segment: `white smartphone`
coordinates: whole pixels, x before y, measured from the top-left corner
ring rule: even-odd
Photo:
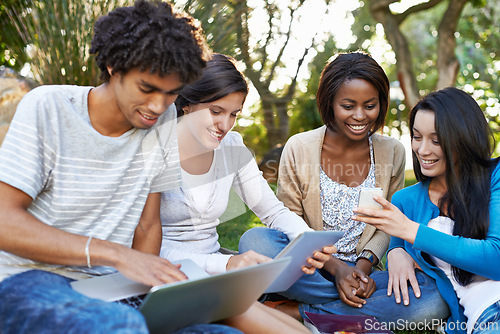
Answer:
[[[358,207],[363,208],[378,209],[382,209],[382,206],[372,198],[376,195],[381,197],[383,196],[383,192],[382,188],[364,188],[362,189],[361,189],[359,198]]]

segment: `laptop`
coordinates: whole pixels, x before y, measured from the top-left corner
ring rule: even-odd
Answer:
[[[188,280],[156,286],[152,288],[133,281],[118,273],[71,282],[73,289],[87,296],[108,301],[119,301],[127,297],[135,297],[141,301],[136,307],[143,315],[151,333],[163,333],[178,330],[190,325],[217,321],[243,313],[263,294],[268,285],[278,277],[290,262],[291,258],[286,257],[277,260],[210,276],[190,260],[180,261],[182,270],[187,274]]]
[[[274,293],[288,290],[301,276],[306,274],[302,270],[302,266],[308,266],[307,259],[312,256],[313,253],[322,249],[323,247],[333,245],[344,235],[345,231],[305,231],[294,239],[275,257],[275,260],[287,257],[291,257],[291,260],[287,267],[269,286],[265,292],[268,293]]]

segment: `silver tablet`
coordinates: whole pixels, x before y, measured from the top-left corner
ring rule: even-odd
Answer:
[[[303,266],[308,266],[307,259],[312,256],[314,252],[322,250],[323,247],[333,245],[344,235],[345,231],[305,231],[289,243],[275,258],[275,259],[287,257],[291,257],[291,262],[283,272],[267,289],[266,293],[286,291],[291,286],[305,273],[301,270]]]

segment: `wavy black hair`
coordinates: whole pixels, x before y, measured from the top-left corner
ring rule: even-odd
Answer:
[[[206,103],[215,101],[235,92],[240,92],[245,94],[245,98],[248,93],[248,84],[243,74],[237,69],[235,60],[229,56],[221,54],[214,54],[208,62],[206,67],[203,71],[201,78],[195,82],[184,87],[179,94],[175,102],[178,117],[184,115],[183,108],[189,105],[193,105],[201,103]]]
[[[153,2],[141,0],[135,2],[134,6],[118,8],[101,18],[95,23],[93,39],[91,43],[90,54],[96,54],[96,62],[101,72],[100,78],[105,82],[109,82],[110,76],[106,67],[111,67],[113,72],[125,73],[134,68],[144,71],[148,70],[152,73],[157,73],[162,76],[174,72],[179,74],[181,82],[188,83],[195,81],[201,74],[210,56],[210,53],[201,28],[192,17],[182,13],[174,12],[173,8],[168,3],[157,1]]]
[[[449,87],[429,94],[417,103],[411,110],[409,120],[410,133],[412,140],[414,135],[413,128],[416,114],[421,110],[426,110],[434,112],[435,118],[435,129],[439,143],[446,160],[445,176],[447,191],[441,198],[438,207],[455,222],[453,235],[476,239],[485,239],[489,225],[489,206],[491,182],[491,168],[498,163],[498,159],[491,159],[494,147],[493,134],[479,105],[470,95],[454,87]],[[474,274],[456,267],[452,267],[455,279],[462,285],[466,285],[473,281]],[[430,179],[423,174],[415,152],[412,152],[413,158],[413,168],[418,182]],[[443,211],[446,206],[448,211]]]
[[[318,109],[324,124],[329,128],[334,130],[335,122],[335,112],[333,108],[333,103],[335,96],[342,85],[347,81],[355,79],[361,79],[366,81],[373,85],[379,92],[379,98],[380,110],[376,121],[370,130],[370,134],[375,132],[384,125],[385,119],[389,104],[389,81],[386,74],[380,65],[368,54],[361,52],[354,52],[350,53],[341,53],[322,70],[316,98]]]

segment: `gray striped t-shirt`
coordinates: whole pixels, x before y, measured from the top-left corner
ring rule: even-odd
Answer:
[[[171,105],[151,130],[133,129],[118,137],[103,136],[94,129],[90,122],[87,103],[91,87],[69,86],[41,86],[28,93],[19,104],[14,118],[0,150],[0,181],[19,189],[34,199],[28,211],[40,221],[68,232],[107,240],[131,247],[133,235],[149,193],[164,191],[179,186],[180,176],[176,129],[176,111]],[[71,268],[41,264],[4,252],[0,252],[0,280],[7,275],[35,267],[40,269],[60,271],[86,271],[86,268]]]

